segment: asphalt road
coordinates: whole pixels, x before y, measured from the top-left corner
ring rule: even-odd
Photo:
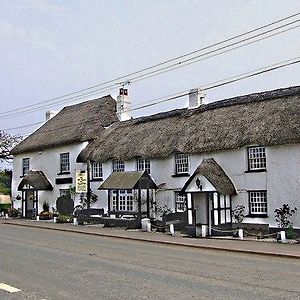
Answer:
[[[194,249],[175,246],[169,246],[63,232],[22,227],[0,224],[0,286],[4,283],[22,290],[16,293],[10,293],[0,289],[0,300],[13,299],[129,299],[300,299],[300,260],[206,250]]]

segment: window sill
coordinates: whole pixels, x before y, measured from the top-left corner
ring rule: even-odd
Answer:
[[[71,173],[69,172],[59,172],[61,173],[57,173],[57,175],[67,175]]]
[[[246,215],[245,217],[254,218],[268,218],[268,214],[256,214],[258,215],[254,214],[248,214],[250,215]]]
[[[177,173],[179,174],[174,174],[170,176],[172,177],[189,177],[190,175],[190,173]]]
[[[267,172],[267,170],[265,169],[259,169],[255,170],[248,170],[244,172],[246,173],[260,173]]]
[[[103,178],[93,178],[89,181],[94,182],[98,182],[103,181]]]

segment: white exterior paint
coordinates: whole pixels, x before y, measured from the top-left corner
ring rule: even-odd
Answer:
[[[213,158],[220,165],[235,185],[238,195],[232,197],[232,208],[242,204],[246,207],[245,214],[249,214],[248,191],[253,190],[267,190],[268,212],[268,218],[248,217],[244,218],[245,223],[269,224],[271,228],[277,226],[274,216],[274,209],[279,208],[282,204],[287,203],[292,207],[298,207],[298,212],[292,219],[295,227],[300,228],[300,159],[300,144],[266,147],[267,167],[267,172],[247,172],[247,148],[194,155],[190,155],[190,175],[194,172],[204,158]],[[87,143],[82,143],[46,150],[14,156],[12,195],[14,200],[19,192],[16,188],[21,180],[22,170],[22,158],[30,157],[30,169],[43,171],[53,186],[54,191],[39,191],[39,211],[41,211],[43,201],[49,202],[50,207],[54,206],[56,200],[59,195],[59,190],[68,188],[70,184],[62,185],[55,184],[55,178],[73,177],[73,187],[75,183],[75,169],[86,169],[86,164],[75,163],[77,156]],[[174,176],[175,170],[175,163],[174,154],[166,159],[151,159],[151,176],[157,184],[161,186],[159,190],[155,192],[155,201],[161,206],[166,205],[175,212],[175,192],[181,189],[190,176],[179,177]],[[104,208],[107,213],[107,191],[101,191],[97,190],[102,181],[91,181],[91,190],[98,195],[98,200],[92,207]],[[70,152],[70,175],[59,175],[59,153]],[[112,173],[112,160],[103,163],[103,181]],[[203,186],[203,191],[215,191],[214,187],[202,176],[198,176]],[[125,171],[136,171],[136,160],[125,161]],[[188,187],[188,192],[200,192],[195,183],[197,175]],[[15,201],[14,208],[21,208],[21,201]],[[78,204],[79,196],[77,196],[75,204]]]
[[[85,170],[87,165],[80,163],[76,163],[76,159],[81,150],[87,145],[87,143],[75,144],[39,151],[17,155],[14,155],[13,166],[12,193],[12,197],[14,201],[14,208],[21,208],[22,204],[22,200],[16,200],[17,194],[21,195],[21,192],[17,191],[18,186],[22,178],[22,162],[23,158],[30,158],[30,170],[43,171],[47,178],[53,186],[53,191],[38,191],[39,205],[39,212],[42,212],[42,205],[44,201],[48,202],[50,207],[55,207],[56,200],[60,195],[60,189],[68,189],[70,185],[75,186],[75,171],[80,169]],[[70,174],[59,175],[60,171],[60,153],[66,153],[70,152]],[[73,184],[56,184],[55,182],[57,178],[68,178],[73,177]],[[76,196],[75,203],[79,204],[79,195]]]

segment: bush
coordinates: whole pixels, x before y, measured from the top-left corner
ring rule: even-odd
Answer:
[[[49,211],[42,211],[39,215],[40,219],[43,220],[48,220],[53,218],[52,212],[51,214]]]
[[[279,208],[274,210],[275,215],[275,219],[278,225],[278,227],[285,228],[291,227],[293,225],[290,219],[290,217],[291,217],[296,213],[297,209],[296,207],[292,209],[288,204],[283,204],[282,207]]]
[[[57,219],[57,223],[72,223],[73,221],[73,216],[71,215],[59,215]]]
[[[295,230],[292,226],[289,226],[286,230],[286,238],[289,239],[295,239],[297,236],[297,234]]]

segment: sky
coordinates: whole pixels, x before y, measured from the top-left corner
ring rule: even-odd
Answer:
[[[61,104],[34,112],[3,118],[1,114],[24,106],[30,105],[98,84],[212,44],[285,17],[300,12],[300,1],[296,0],[181,0],[24,0],[0,0],[0,128],[11,134],[27,135],[36,129],[38,125],[10,130],[13,128],[44,121],[45,113],[49,109],[59,111],[64,106],[79,102],[77,101]],[[300,27],[290,31],[215,57],[210,58],[170,72],[132,84],[128,87],[133,107],[152,100],[186,90],[203,86],[207,84],[295,57],[300,55]],[[298,85],[300,81],[300,63],[282,69],[207,91],[205,101],[210,102],[240,95]],[[187,106],[187,96],[169,102],[133,112],[134,117]],[[110,94],[115,98],[117,94],[117,88],[99,93],[98,97]]]

